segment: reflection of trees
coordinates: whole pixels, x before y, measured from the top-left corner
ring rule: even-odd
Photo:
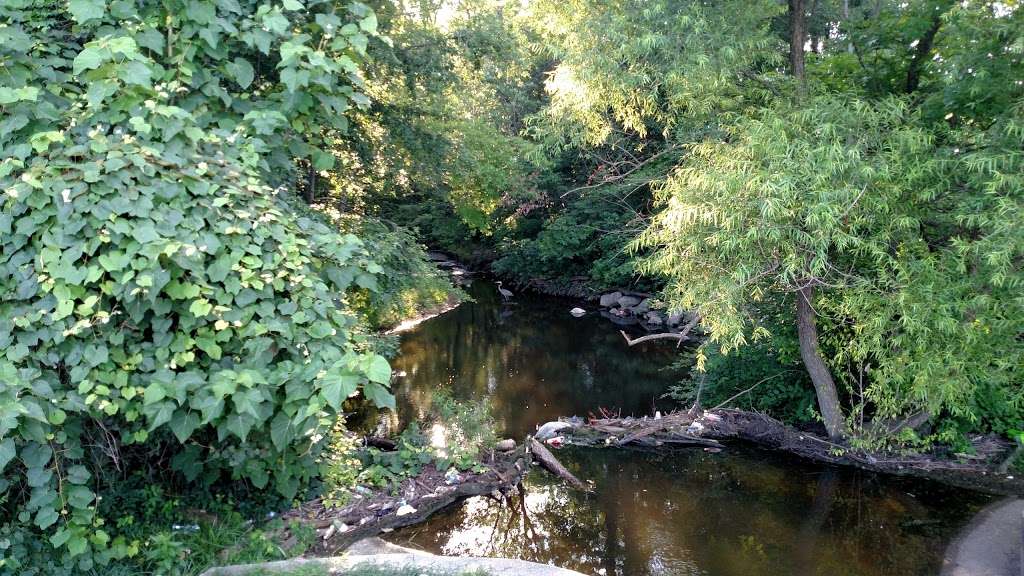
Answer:
[[[570,567],[585,573],[624,576],[692,574],[736,575],[823,574],[842,576],[860,576],[935,573],[947,541],[980,502],[971,502],[961,492],[889,479],[882,483],[869,476],[842,470],[823,469],[787,459],[774,459],[765,453],[736,450],[715,455],[697,451],[658,455],[607,450],[562,451],[563,462],[581,477],[596,480],[598,490],[591,496],[566,488],[546,475],[534,473],[528,479],[525,503],[516,497],[506,505],[481,498],[405,534],[417,545],[449,554],[507,556]],[[925,498],[934,500],[936,505],[924,505]]]
[[[493,287],[479,282],[472,292],[478,302],[464,305],[440,318],[425,323],[403,337],[401,351],[393,366],[407,375],[396,382],[400,411],[413,419],[429,412],[430,395],[437,386],[449,386],[456,398],[490,397],[500,431],[517,436],[532,430],[536,424],[570,414],[584,415],[600,406],[621,408],[624,414],[650,414],[654,400],[679,379],[679,374],[665,371],[677,352],[670,346],[653,346],[644,350],[628,349],[612,325],[597,317],[573,318],[567,314],[568,302],[524,296],[508,306],[494,300]]]

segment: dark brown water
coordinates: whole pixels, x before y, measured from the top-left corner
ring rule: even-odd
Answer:
[[[517,557],[607,576],[680,575],[734,576],[781,575],[861,576],[938,574],[946,545],[989,498],[939,485],[823,466],[741,445],[716,454],[694,449],[658,454],[620,450],[566,449],[557,454],[575,474],[596,484],[594,494],[581,494],[536,471],[525,481],[526,497],[514,499],[511,506],[478,497],[424,524],[395,534],[392,539],[443,554]],[[520,296],[511,304],[501,304],[492,285],[480,282],[471,290],[477,301],[423,324],[404,336],[395,369],[406,373],[396,384],[400,418],[406,422],[429,413],[434,391],[443,384],[457,399],[488,403],[502,434],[517,438],[559,415],[585,415],[603,408],[629,414],[647,414],[667,404],[657,398],[682,375],[665,367],[680,354],[671,344],[628,348],[614,325],[592,313],[579,320],[567,314],[574,302],[551,298]]]

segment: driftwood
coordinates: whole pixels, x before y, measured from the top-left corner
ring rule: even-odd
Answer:
[[[725,447],[717,440],[690,433],[687,427],[694,421],[694,417],[682,411],[659,418],[624,418],[591,419],[587,425],[577,424],[561,431],[569,443],[581,446],[607,446],[653,448],[667,445],[680,446],[697,446],[719,448]]]
[[[633,339],[628,336],[625,331],[620,331],[626,342],[629,347],[645,342],[660,339],[674,339],[678,341],[677,347],[685,341],[689,339],[689,334],[701,319],[700,314],[695,313],[689,322],[678,333],[672,332],[659,333],[647,335]]]
[[[366,446],[380,449],[386,451],[393,451],[397,449],[397,442],[391,439],[378,437],[366,437],[365,442]]]
[[[574,487],[583,491],[590,491],[590,487],[577,478],[561,464],[545,446],[540,442],[531,438],[529,441],[530,449],[534,459],[543,467],[552,473],[561,478]]]
[[[741,440],[828,464],[851,466],[875,472],[925,478],[957,486],[998,494],[1024,494],[1024,479],[1000,472],[1000,466],[1015,447],[1008,442],[994,437],[979,437],[972,440],[976,457],[970,459],[941,453],[907,454],[868,451],[843,443],[837,443],[817,434],[792,427],[761,413],[731,409],[720,409],[706,412],[679,412],[659,418],[592,419],[585,423],[576,419],[568,420],[573,426],[560,431],[567,443],[582,446],[635,446],[650,448],[690,445],[723,446],[721,442]]]

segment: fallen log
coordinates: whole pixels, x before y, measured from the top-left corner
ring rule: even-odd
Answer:
[[[534,459],[543,467],[552,473],[561,478],[577,489],[588,492],[591,490],[589,486],[577,478],[560,463],[544,445],[536,440],[531,438],[529,441],[530,450]]]
[[[956,486],[997,494],[1024,494],[1024,479],[1000,471],[1000,466],[1016,446],[995,437],[976,438],[971,440],[977,457],[970,459],[940,452],[909,454],[865,450],[846,443],[838,443],[816,434],[789,426],[764,414],[737,409],[719,409],[705,412],[671,414],[659,420],[647,418],[595,419],[585,423],[578,419],[563,419],[573,425],[560,430],[567,444],[583,446],[637,446],[645,448],[686,445],[723,446],[722,442],[740,440],[828,464],[850,466],[881,473],[924,478]]]
[[[378,437],[365,437],[365,446],[372,447],[387,451],[393,451],[397,449],[397,442],[391,439]]]

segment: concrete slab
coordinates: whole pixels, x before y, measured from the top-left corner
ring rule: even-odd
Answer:
[[[983,509],[948,547],[941,576],[1024,576],[1024,499],[1006,499],[995,503]]]

